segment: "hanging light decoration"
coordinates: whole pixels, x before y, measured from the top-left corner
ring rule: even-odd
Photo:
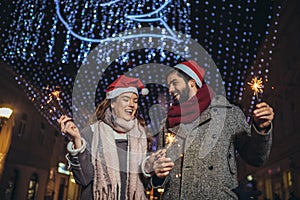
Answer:
[[[261,46],[262,42],[266,35],[275,34],[276,29],[269,33],[270,28],[279,16],[280,5],[275,5],[274,1],[260,2],[262,1],[238,0],[231,3],[224,0],[217,2],[207,0],[203,1],[171,0],[161,1],[157,0],[129,1],[125,0],[109,1],[102,1],[88,0],[83,2],[79,1],[65,0],[43,1],[38,4],[34,1],[26,1],[16,0],[8,3],[0,2],[1,9],[1,27],[2,39],[0,55],[1,59],[13,66],[16,73],[15,81],[24,89],[32,103],[51,124],[55,124],[61,112],[60,108],[49,112],[55,101],[49,101],[49,90],[44,89],[49,85],[53,86],[60,85],[60,95],[64,101],[59,101],[66,114],[71,115],[76,108],[72,107],[72,89],[79,69],[93,81],[98,81],[98,87],[96,88],[97,98],[92,100],[96,104],[105,97],[105,88],[119,75],[126,72],[133,76],[144,77],[150,77],[153,83],[147,87],[154,92],[141,100],[141,113],[149,124],[148,108],[157,102],[157,90],[167,97],[168,93],[167,87],[155,85],[161,77],[156,75],[162,73],[161,69],[157,68],[154,73],[149,73],[149,63],[157,63],[172,66],[184,59],[177,54],[178,46],[172,46],[174,52],[168,52],[163,49],[149,49],[147,44],[151,42],[151,38],[168,38],[176,44],[181,38],[177,31],[196,41],[204,48],[216,63],[218,73],[207,69],[206,82],[216,87],[224,85],[226,90],[220,92],[228,97],[231,102],[237,102],[241,100],[247,74],[258,75],[268,79],[269,63],[276,37],[270,42],[271,46]],[[97,75],[80,68],[92,50],[101,43],[107,48],[100,50],[98,59],[104,59],[111,64],[104,72],[98,62],[95,63],[96,67],[104,76],[99,80]],[[136,30],[144,27],[155,27],[165,30],[164,35],[136,35]],[[126,52],[132,43],[126,42],[127,38],[141,38],[140,49],[133,52]],[[109,46],[110,42],[117,38],[123,38],[125,42],[121,46]],[[91,98],[89,93],[83,93],[80,104],[85,105]],[[124,52],[116,59],[109,56],[116,49]],[[262,48],[268,50],[269,55],[257,55],[257,51]],[[132,69],[145,64],[144,70],[136,72]],[[80,85],[81,89],[87,85]]]

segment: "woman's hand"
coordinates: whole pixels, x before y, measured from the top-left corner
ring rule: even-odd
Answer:
[[[74,148],[76,149],[82,146],[81,137],[79,130],[71,118],[65,115],[62,115],[58,120],[58,122],[61,128],[61,132],[68,135],[74,142]]]

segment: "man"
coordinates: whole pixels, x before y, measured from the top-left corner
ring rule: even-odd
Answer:
[[[175,71],[168,74],[167,79],[169,87],[169,91],[173,96],[175,101],[169,111],[163,127],[158,136],[158,149],[163,149],[152,154],[144,160],[145,166],[141,165],[145,176],[151,177],[151,182],[153,187],[164,187],[163,199],[184,199],[188,200],[199,199],[219,199],[221,200],[238,199],[238,195],[232,191],[238,186],[237,178],[236,159],[236,151],[249,164],[255,166],[262,166],[267,159],[270,152],[271,142],[272,121],[274,117],[273,109],[266,102],[258,103],[253,113],[253,125],[249,126],[241,109],[229,103],[224,96],[214,95],[212,90],[204,81],[205,70],[192,61],[186,61],[175,66]]]

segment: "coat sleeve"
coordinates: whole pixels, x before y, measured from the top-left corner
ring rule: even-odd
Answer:
[[[92,132],[90,128],[87,128],[82,131],[81,136],[82,134],[82,140],[83,144],[81,149],[76,150],[72,150],[73,143],[71,140],[69,143],[67,149],[69,153],[68,153],[66,157],[69,163],[72,172],[77,183],[85,187],[91,185],[93,181],[94,171],[91,158],[90,149],[91,140]]]
[[[234,139],[235,147],[239,154],[242,158],[244,160],[250,165],[257,167],[262,166],[267,160],[269,156],[271,148],[272,142],[272,125],[268,132],[264,134],[260,134],[258,130],[252,125],[250,126],[247,122],[244,114],[241,109],[237,107],[233,107],[233,116],[235,116],[235,120],[236,124],[235,133]]]

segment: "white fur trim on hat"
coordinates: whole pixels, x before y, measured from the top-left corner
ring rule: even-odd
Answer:
[[[144,88],[141,90],[141,94],[144,96],[148,95],[149,93],[149,92],[148,88]]]
[[[107,94],[106,98],[108,99],[112,99],[118,96],[123,93],[130,92],[134,93],[138,95],[138,91],[137,88],[133,87],[129,87],[125,88],[117,88],[111,91],[107,92]]]
[[[173,67],[179,69],[185,73],[189,76],[196,81],[196,83],[199,87],[200,88],[202,87],[202,83],[201,81],[195,72],[187,66],[183,64],[178,64]]]

